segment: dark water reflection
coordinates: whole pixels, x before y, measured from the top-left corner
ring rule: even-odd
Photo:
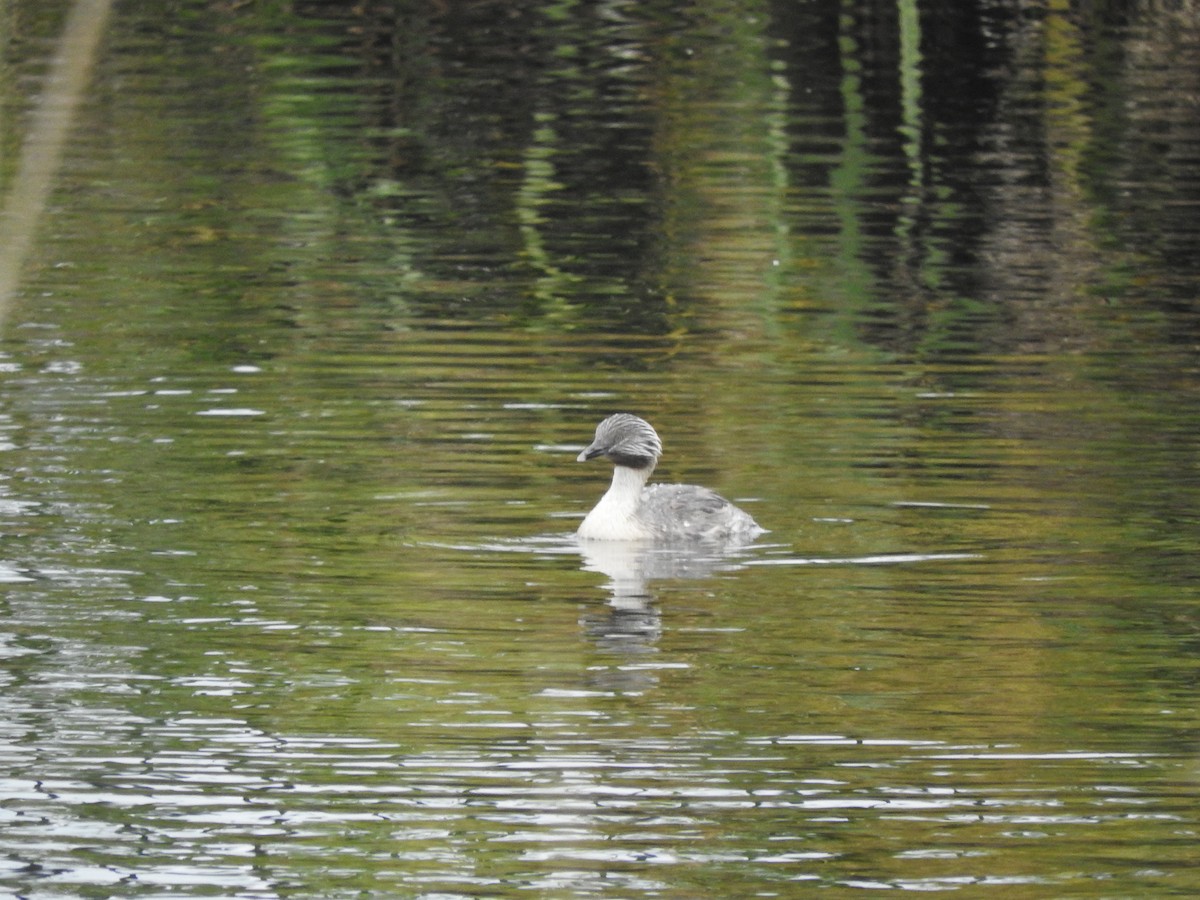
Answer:
[[[1200,28],[1188,4],[1113,3],[1074,8],[1011,3],[483,4],[119,3],[54,195],[4,321],[0,370],[0,884],[20,897],[797,896],[807,888],[949,890],[1029,897],[1195,894],[1198,431],[1197,335]],[[621,408],[649,415],[666,439],[662,478],[706,483],[745,504],[772,532],[751,547],[720,549],[580,547],[570,532],[605,487],[605,474],[572,462],[600,415]],[[0,1],[0,184],[11,190],[16,155],[67,5]]]

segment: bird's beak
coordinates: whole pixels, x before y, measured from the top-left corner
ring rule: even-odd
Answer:
[[[577,457],[577,462],[586,462],[602,454],[603,450],[594,443],[592,443],[583,450]]]

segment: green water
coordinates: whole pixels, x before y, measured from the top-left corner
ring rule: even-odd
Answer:
[[[1200,891],[1197,739],[1200,192],[1200,30],[1191,16],[1145,2],[1075,9],[1008,4],[629,4],[187,3],[117,3],[0,340],[0,883],[16,897],[740,897],[919,889],[998,897],[1192,896]],[[658,479],[707,484],[743,504],[770,532],[752,546],[720,552],[578,546],[570,534],[607,485],[603,466],[574,462],[599,418],[618,409],[646,415],[665,439]],[[29,111],[40,94],[66,5],[0,1],[0,184],[10,191]]]

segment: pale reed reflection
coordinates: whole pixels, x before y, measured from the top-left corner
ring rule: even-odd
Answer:
[[[88,82],[97,47],[111,8],[111,0],[79,0],[72,7],[46,82],[47,87],[34,111],[8,195],[0,215],[0,326],[4,320],[10,299],[19,284],[20,273],[58,170],[64,145]]]

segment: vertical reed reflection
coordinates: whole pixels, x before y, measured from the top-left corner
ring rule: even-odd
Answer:
[[[111,0],[74,0],[42,91],[38,99],[0,215],[0,325],[2,329],[12,296],[19,286],[21,273],[54,183],[66,141],[75,122],[77,110],[82,101],[111,7]]]

